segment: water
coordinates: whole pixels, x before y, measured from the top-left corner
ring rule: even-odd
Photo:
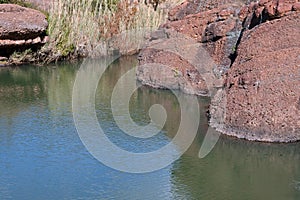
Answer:
[[[226,137],[221,137],[214,149],[205,159],[198,159],[198,153],[205,133],[208,128],[205,113],[209,100],[205,98],[199,98],[201,114],[198,135],[189,149],[180,159],[165,168],[151,173],[141,174],[131,174],[117,171],[102,164],[90,155],[80,140],[75,128],[72,116],[72,89],[77,71],[81,63],[71,64],[62,63],[57,66],[53,65],[41,67],[25,66],[18,68],[6,68],[0,69],[0,199],[131,199],[220,199],[224,200],[241,199],[300,199],[300,144],[271,144],[247,142]],[[150,139],[142,140],[133,140],[119,130],[113,120],[109,102],[112,89],[119,77],[134,66],[136,61],[134,57],[120,59],[110,66],[100,81],[96,95],[96,112],[101,125],[105,128],[107,136],[116,144],[125,149],[138,152],[152,151],[166,145],[176,133],[180,122],[180,108],[174,95],[168,91],[158,90],[142,87],[135,92],[130,103],[131,115],[136,123],[146,125],[149,121],[148,110],[151,105],[156,103],[164,105],[168,113],[168,119],[162,132]]]

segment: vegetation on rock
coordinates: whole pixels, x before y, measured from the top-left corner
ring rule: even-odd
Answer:
[[[119,0],[53,0],[45,6],[43,2],[37,2],[29,0],[0,0],[0,4],[6,3],[13,4],[17,4],[26,7],[42,9],[44,6],[47,10],[41,11],[46,14],[49,24],[46,34],[50,36],[50,41],[37,52],[32,52],[36,62],[52,62],[64,58],[73,58],[91,56],[107,55],[108,49],[114,49],[123,48],[121,52],[123,55],[129,52],[136,52],[140,47],[133,43],[139,40],[145,40],[145,36],[150,32],[147,31],[155,29],[166,20],[168,9],[179,2],[179,0],[160,0],[137,1]],[[119,37],[120,33],[130,32],[130,35],[125,37]],[[114,36],[114,47],[112,48],[108,43]],[[127,48],[124,50],[124,46]]]
[[[51,50],[51,59],[56,59],[59,57],[75,57],[82,56],[105,55],[108,49],[107,42],[108,39],[123,32],[123,31],[134,30],[138,35],[146,29],[155,29],[167,18],[167,9],[163,7],[156,7],[154,10],[152,1],[148,3],[134,1],[130,2],[126,0],[54,0],[54,1],[49,12],[49,24],[48,33],[51,37],[49,45],[46,48]],[[166,0],[163,4],[171,5],[175,4],[176,1]],[[131,39],[134,40],[135,34],[133,34]],[[126,42],[125,40],[120,42]]]

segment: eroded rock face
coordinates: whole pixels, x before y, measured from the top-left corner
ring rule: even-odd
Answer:
[[[203,83],[200,80],[203,75],[196,63],[192,63],[188,60],[181,55],[171,55],[167,51],[167,47],[173,45],[171,41],[175,34],[169,34],[172,32],[176,32],[182,35],[179,37],[187,37],[194,44],[198,44],[199,48],[190,49],[186,47],[191,55],[198,56],[197,51],[205,49],[207,56],[201,60],[198,58],[192,58],[199,60],[199,64],[213,58],[214,67],[211,68],[210,77],[214,76],[216,80],[220,78],[222,73],[230,67],[231,63],[231,56],[234,52],[235,46],[242,30],[242,21],[239,16],[239,12],[242,6],[238,4],[230,4],[222,5],[217,8],[189,15],[186,13],[194,13],[196,5],[192,6],[192,3],[186,2],[190,5],[187,5],[180,10],[176,8],[170,12],[177,16],[179,15],[182,17],[177,17],[175,21],[174,18],[161,26],[160,30],[154,33],[146,47],[141,52],[139,58],[140,64],[143,66],[139,66],[137,76],[144,84],[156,87],[163,88],[164,84],[170,86],[169,82],[163,82],[163,77],[168,76],[164,73],[160,73],[148,75],[142,73],[146,63],[156,63],[167,64],[172,72],[180,69],[180,70],[184,77],[189,77],[185,71],[193,71],[193,76],[197,77],[196,82],[188,78],[182,81],[180,85],[190,85],[189,90],[181,89],[186,87],[177,87],[190,94],[209,95],[207,84],[209,83]],[[158,43],[163,44],[166,48],[159,51],[150,50]],[[175,43],[180,44],[180,38],[178,38]],[[212,81],[212,84],[216,84],[217,81]],[[164,31],[165,35],[160,34]],[[179,13],[185,13],[183,16]]]
[[[225,126],[219,128],[223,133],[251,140],[274,142],[286,142],[300,140],[300,57],[300,16],[298,12],[285,17],[264,23],[252,29],[245,32],[238,49],[238,55],[225,80],[225,91],[227,99],[226,110]],[[214,104],[211,108],[213,116],[215,111]],[[218,127],[217,123],[212,125]]]
[[[194,0],[187,0],[182,3],[171,10],[170,11],[168,16],[168,20],[171,21],[176,21],[181,20],[185,17],[189,15],[197,14],[198,13],[220,7],[221,6],[228,4],[244,3],[247,1],[227,0],[218,0],[212,1]]]
[[[181,34],[176,34],[176,32],[162,31],[161,32],[157,32],[151,37],[157,39],[150,42],[149,48],[145,48],[138,58],[141,63],[137,69],[137,77],[143,85],[148,85],[155,88],[159,88],[163,89],[166,88],[174,90],[181,90],[188,94],[205,95],[209,94],[204,77],[200,75],[199,71],[205,67],[201,65],[201,60],[195,60],[197,51],[200,47],[200,44],[195,44],[194,40]],[[189,53],[185,50],[189,48]]]
[[[191,39],[201,48],[205,48],[215,65],[212,69],[210,76],[213,88],[219,90],[213,98],[210,108],[210,124],[223,133],[229,135],[250,140],[273,142],[288,142],[300,140],[300,46],[299,0],[259,0],[246,5],[230,4],[212,6],[212,9],[197,10],[197,2],[187,1],[177,7],[170,12],[169,21],[161,27],[159,31],[154,33],[148,44],[141,52],[139,58],[141,66],[138,67],[137,77],[144,84],[160,88],[176,86],[184,92],[201,95],[211,95],[211,87],[207,85],[207,79],[196,63],[189,58],[168,52],[167,48],[158,50],[159,43],[163,46],[173,45],[171,41],[175,34],[168,34],[172,31],[177,32]],[[158,63],[166,64],[170,67],[169,71],[160,70],[156,72],[149,66],[145,68],[145,64]],[[186,70],[194,69],[194,77],[200,77],[195,79],[198,85],[192,80],[187,78]],[[179,69],[182,79],[172,79],[172,72]],[[185,48],[192,55],[196,55],[197,49]],[[187,90],[177,85],[189,85],[191,89]]]
[[[46,43],[49,37],[45,37],[46,35],[46,30],[48,25],[45,14],[29,8],[25,8],[17,5],[11,4],[0,4],[0,55],[5,56],[9,55],[12,51],[17,50],[24,47],[24,48],[29,47],[33,45],[40,45]]]
[[[240,17],[243,18],[247,17],[247,20],[245,24],[245,28],[250,29],[258,25],[259,24],[278,18],[289,15],[295,11],[299,11],[299,0],[262,0],[255,2],[251,2],[251,4],[243,7],[241,11],[240,12]]]

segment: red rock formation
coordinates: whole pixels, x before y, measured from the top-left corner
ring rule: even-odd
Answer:
[[[209,92],[206,85],[205,81],[198,71],[199,68],[203,68],[197,64],[202,61],[195,60],[195,54],[200,49],[199,45],[195,44],[194,40],[181,34],[177,34],[169,31],[166,32],[162,31],[160,32],[156,32],[154,37],[168,37],[172,35],[171,39],[158,39],[150,42],[150,48],[145,48],[141,54],[139,55],[140,65],[137,70],[137,77],[143,85],[148,85],[155,88],[179,89],[189,94],[204,95],[208,95]],[[189,48],[190,52],[188,54],[185,50]]]
[[[0,40],[7,39],[15,40],[26,39],[32,39],[37,37],[45,33],[48,24],[45,15],[38,11],[29,8],[25,8],[17,5],[9,4],[1,4],[0,7]]]
[[[17,5],[11,4],[0,4],[0,56],[7,56],[16,50],[19,50],[23,48],[28,48],[34,46],[42,45],[48,41],[48,37],[46,35],[46,31],[48,24],[45,15],[38,11],[29,8],[25,8]]]
[[[286,142],[300,140],[300,55],[300,16],[298,12],[285,17],[264,23],[252,29],[245,32],[238,49],[238,55],[233,65],[227,73],[225,84],[225,90],[227,99],[225,125],[220,129],[223,133],[251,140],[267,141],[272,142]],[[212,108],[214,111],[214,104]],[[217,127],[219,125],[213,124]]]
[[[140,64],[144,66],[139,67],[139,72],[143,72],[142,68],[145,68],[147,63],[159,63],[164,64],[168,63],[170,70],[180,70],[184,77],[190,76],[186,73],[187,69],[194,71],[193,76],[199,77],[203,76],[196,70],[201,71],[197,65],[197,63],[192,63],[191,59],[186,61],[190,64],[186,64],[180,61],[186,59],[179,54],[171,56],[169,52],[163,50],[163,49],[158,52],[153,49],[157,43],[163,43],[164,47],[173,46],[175,41],[180,47],[186,45],[180,43],[181,39],[173,40],[175,34],[171,34],[173,31],[182,35],[179,37],[187,37],[191,43],[198,44],[199,48],[193,50],[189,49],[189,53],[194,56],[200,54],[196,52],[200,50],[202,53],[204,47],[209,54],[208,57],[212,57],[215,65],[211,70],[211,76],[215,76],[219,78],[223,72],[229,68],[231,64],[231,56],[234,52],[235,46],[242,30],[242,20],[240,20],[238,13],[242,5],[234,4],[226,4],[214,9],[194,14],[184,16],[181,20],[169,21],[165,24],[161,26],[160,30],[153,34],[147,46],[141,52],[139,58]],[[163,88],[164,84],[170,86],[169,82],[164,83],[161,77],[166,75],[162,73],[152,74],[151,79],[142,73],[138,73],[138,79],[148,86]],[[205,84],[199,82],[200,78],[197,78],[197,84],[193,83],[190,79],[185,79],[187,84],[183,81],[181,85],[194,85],[195,86],[183,91],[190,94],[209,95],[208,89]],[[159,86],[156,86],[158,78],[160,82]],[[177,12],[181,13],[178,8],[174,8]],[[170,63],[170,57],[175,61]],[[204,59],[203,59],[198,62],[204,62]],[[211,84],[219,85],[215,82]],[[173,9],[170,13],[174,13]],[[182,89],[186,87],[178,87]]]
[[[223,133],[245,139],[272,142],[287,142],[300,140],[300,56],[300,25],[299,0],[261,0],[247,5],[233,4],[219,5],[210,9],[206,9],[209,5],[200,12],[198,8],[200,2],[187,1],[170,11],[169,21],[161,27],[159,33],[154,33],[149,43],[140,53],[139,60],[141,65],[138,69],[138,78],[143,83],[155,87],[159,81],[159,88],[163,88],[165,83],[169,88],[174,82],[169,72],[168,81],[164,83],[165,71],[152,72],[150,65],[143,71],[145,65],[153,63],[160,63],[169,66],[171,70],[180,69],[183,78],[179,82],[183,85],[193,86],[187,91],[179,87],[183,92],[202,95],[210,94],[210,86],[205,87],[203,81],[208,84],[204,74],[197,66],[197,62],[193,62],[191,58],[186,59],[187,55],[181,56],[177,54],[167,53],[169,48],[157,50],[158,45],[163,43],[162,47],[174,44],[174,34],[167,34],[174,31],[186,36],[198,44],[199,49],[204,47],[212,58],[216,66],[212,68],[211,77],[214,76],[213,87],[219,87],[223,85],[224,89],[220,90],[212,100],[212,104],[210,108],[211,124]],[[198,78],[198,86],[190,79],[184,78],[186,69],[196,69],[193,76]],[[197,49],[185,49],[192,55],[196,55]],[[225,80],[223,83],[216,79],[222,75]],[[178,38],[178,46],[184,46]]]
[[[168,20],[171,21],[175,21],[182,20],[185,16],[196,14],[205,11],[214,9],[224,5],[237,4],[243,5],[246,1],[244,0],[218,0],[212,1],[194,0],[187,0],[169,11]]]

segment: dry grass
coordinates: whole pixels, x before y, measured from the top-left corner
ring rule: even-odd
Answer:
[[[120,42],[128,42],[133,41],[137,38],[142,39],[146,33],[146,30],[151,30],[156,29],[159,25],[165,21],[167,14],[167,9],[160,6],[155,12],[151,5],[146,5],[142,3],[135,2],[131,3],[127,0],[54,0],[49,13],[49,25],[48,34],[52,37],[47,48],[51,50],[52,58],[66,57],[71,56],[88,56],[101,54],[105,54],[107,51],[107,40],[113,36],[118,35],[122,35],[123,31],[131,33],[124,35],[128,38],[122,38]],[[163,4],[170,6],[175,4],[177,1],[168,0]],[[95,52],[97,48],[98,52]]]
[[[99,0],[96,3],[97,5],[93,7],[92,4],[93,0],[82,0],[78,1],[74,0],[54,0],[49,13],[49,24],[48,33],[51,37],[50,48],[56,56],[67,56],[73,53],[83,45],[88,49],[86,50],[92,50],[94,44],[99,41],[100,37],[99,26],[98,20],[104,15],[106,15],[107,10],[101,11],[95,7],[100,4]]]

